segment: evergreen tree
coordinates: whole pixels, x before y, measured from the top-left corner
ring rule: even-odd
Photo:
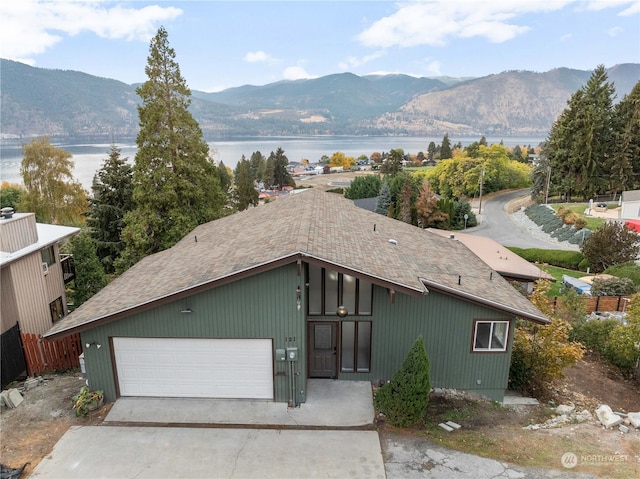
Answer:
[[[640,82],[637,82],[631,92],[614,108],[615,147],[607,167],[611,180],[611,186],[615,193],[640,187]]]
[[[253,179],[259,183],[264,181],[265,172],[266,164],[266,159],[260,151],[255,151],[257,152],[252,153],[250,160],[250,169]]]
[[[271,152],[268,162],[272,159],[273,171],[273,175],[271,183],[272,187],[275,187],[281,189],[285,186],[295,186],[295,182],[289,173],[287,169],[289,161],[285,154],[283,149],[279,147],[275,153]]]
[[[381,179],[376,175],[367,175],[363,176],[358,176],[354,178],[349,187],[345,188],[344,197],[352,200],[364,198],[372,198],[378,196],[382,183]]]
[[[569,200],[573,194],[586,200],[607,189],[609,185],[609,178],[604,173],[613,149],[613,110],[612,106],[614,91],[613,85],[607,81],[607,75],[604,66],[600,65],[596,69],[584,87],[572,94],[567,107],[553,125],[547,141],[547,153],[552,171],[552,183],[563,190]]]
[[[70,289],[69,298],[75,307],[77,307],[84,303],[106,285],[108,281],[102,265],[96,253],[95,244],[88,233],[83,231],[74,237],[69,242],[69,247],[72,254],[75,268],[75,277]]]
[[[241,160],[237,165],[234,175],[235,179],[235,205],[238,210],[242,211],[252,206],[256,206],[258,203],[258,193],[254,185],[254,180],[251,173],[250,163],[243,155]]]
[[[387,215],[389,211],[389,208],[392,203],[391,189],[388,181],[384,181],[381,186],[379,194],[375,212],[383,215]]]
[[[209,147],[202,137],[202,131],[188,109],[191,93],[180,73],[174,50],[169,45],[167,31],[161,27],[150,43],[150,53],[145,71],[149,79],[136,90],[142,102],[138,108],[140,129],[136,142],[138,147],[134,168],[134,195],[135,209],[126,214],[123,236],[126,246],[120,259],[119,270],[125,269],[145,256],[171,247],[185,235],[198,225],[218,218],[221,214],[225,198],[215,171],[215,166],[209,157]]]
[[[112,144],[109,154],[102,167],[94,177],[92,187],[93,196],[90,200],[90,206],[87,219],[87,225],[90,229],[90,234],[96,245],[96,253],[102,264],[107,274],[115,273],[114,263],[119,257],[124,246],[121,236],[124,225],[124,215],[133,209],[133,175],[132,168],[127,162],[128,158],[121,158],[120,149]]]
[[[8,183],[7,181],[2,181],[0,188],[0,208],[9,207],[16,209],[24,192],[24,190],[21,185]]]
[[[448,133],[444,135],[442,143],[440,149],[440,160],[452,158],[452,154],[451,143],[448,136]]]
[[[428,154],[428,160],[430,161],[434,161],[435,157],[435,154],[437,150],[435,143],[432,141],[431,141],[428,146],[427,152]]]
[[[412,212],[411,212],[413,203],[412,198],[413,189],[411,179],[407,178],[404,183],[402,187],[401,194],[399,199],[398,218],[399,220],[409,224],[413,223],[412,222]]]
[[[380,171],[384,174],[392,177],[398,174],[402,169],[402,163],[404,155],[404,151],[401,149],[392,149],[389,153],[387,159],[383,163]]]
[[[400,369],[393,377],[390,382],[381,387],[377,392],[374,398],[374,406],[385,415],[388,421],[394,426],[407,427],[414,425],[423,419],[429,399],[430,386],[430,364],[421,335],[416,340],[409,351]]]
[[[88,207],[88,195],[81,185],[73,176],[72,172],[74,164],[71,159],[72,155],[66,151],[52,146],[48,137],[43,137],[22,145],[24,153],[20,171],[25,189],[17,206],[20,211],[35,213],[37,221],[52,224],[75,225],[83,225],[85,220],[84,216]]]

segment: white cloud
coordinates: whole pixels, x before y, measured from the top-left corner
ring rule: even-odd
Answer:
[[[310,75],[303,67],[299,66],[292,66],[285,69],[282,74],[284,79],[294,81],[292,80],[307,79],[316,78],[316,76]]]
[[[371,54],[360,58],[351,56],[340,62],[339,63],[339,68],[344,71],[346,71],[361,66],[377,59],[385,55],[385,50],[379,50]]]
[[[618,26],[614,27],[612,27],[612,28],[606,31],[607,35],[611,37],[615,37],[621,34],[624,30],[624,29]]]
[[[174,7],[163,7],[151,5],[136,9],[117,5],[109,7],[112,2],[100,1],[59,1],[22,0],[11,2],[4,2],[0,19],[0,57],[17,60],[32,64],[34,63],[30,56],[43,53],[63,40],[65,36],[72,36],[87,31],[91,32],[100,37],[110,39],[122,39],[147,42],[156,32],[159,22],[176,18],[182,14],[182,10]]]
[[[257,51],[253,52],[247,52],[243,60],[250,63],[262,62],[266,62],[273,61],[273,58],[268,54],[262,51]]]
[[[398,3],[398,11],[374,22],[355,38],[364,46],[381,48],[398,47],[408,47],[424,45],[441,46],[447,44],[452,38],[467,38],[480,37],[494,43],[502,43],[530,31],[530,27],[524,24],[528,14],[560,10],[577,0],[557,0],[551,1],[529,0],[489,0],[479,3],[470,1],[452,0],[426,0],[419,2]],[[518,17],[521,21],[515,22]]]
[[[423,66],[428,76],[440,76],[442,75],[440,62],[435,60],[430,61],[429,59],[424,59],[428,62]]]

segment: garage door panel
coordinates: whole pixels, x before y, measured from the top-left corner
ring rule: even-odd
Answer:
[[[201,339],[155,338],[113,338],[120,394],[124,396],[193,397],[228,398],[248,398],[273,399],[272,341],[268,339]]]

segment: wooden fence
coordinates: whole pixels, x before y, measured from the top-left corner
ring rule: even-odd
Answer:
[[[27,333],[21,333],[22,340],[26,362],[28,375],[33,376],[47,372],[64,371],[80,367],[79,357],[82,352],[82,348],[81,339],[79,334],[70,335],[56,340],[48,340],[39,335]]]
[[[632,296],[598,296],[592,297],[586,296],[581,299],[583,300],[588,314],[594,312],[620,312],[625,311]],[[558,297],[555,297],[553,302],[554,310],[557,306]]]

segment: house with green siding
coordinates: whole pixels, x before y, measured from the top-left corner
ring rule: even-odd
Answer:
[[[461,242],[359,208],[338,194],[309,190],[199,226],[169,249],[145,258],[47,331],[48,339],[81,332],[90,389],[103,389],[108,402],[124,396],[160,397],[247,398],[286,402],[293,407],[305,402],[308,378],[387,382],[399,368],[418,335],[422,335],[430,360],[432,386],[470,391],[501,401],[507,386],[515,318],[546,324],[550,320]]]

